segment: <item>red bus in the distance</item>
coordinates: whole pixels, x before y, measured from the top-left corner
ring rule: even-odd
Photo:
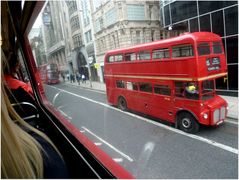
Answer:
[[[207,32],[196,32],[194,33],[186,33],[177,37],[157,41],[138,45],[130,47],[107,52],[105,56],[105,63],[104,67],[107,96],[108,102],[113,105],[117,105],[120,109],[124,110],[129,109],[153,116],[174,123],[179,128],[186,132],[194,133],[199,130],[200,124],[212,126],[219,125],[225,120],[227,113],[227,102],[215,93],[215,78],[227,76],[227,67],[225,55],[221,38],[215,34]]]
[[[59,72],[57,64],[53,63],[49,63],[47,64],[42,65],[37,69],[39,69],[40,77],[43,83],[50,84],[56,84],[60,82],[59,77]]]

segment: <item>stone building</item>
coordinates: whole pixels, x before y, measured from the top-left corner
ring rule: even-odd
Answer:
[[[131,46],[136,44],[149,42],[169,37],[170,35],[168,31],[161,28],[160,24],[159,9],[159,1],[147,1],[137,0],[133,1],[119,0],[111,0],[113,1],[108,1],[97,8],[93,15],[94,25],[95,29],[96,55],[96,62],[102,67],[98,69],[98,73],[100,77],[100,81],[103,82],[103,78],[104,56],[105,52],[109,50]]]

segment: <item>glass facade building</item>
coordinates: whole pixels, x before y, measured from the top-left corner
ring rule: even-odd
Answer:
[[[215,33],[221,36],[223,42],[226,55],[227,59],[228,69],[228,78],[221,78],[216,80],[216,88],[218,92],[227,93],[234,95],[238,95],[238,1],[201,1],[197,0],[191,1],[181,1],[169,0],[167,1],[160,1],[160,5],[161,23],[165,29],[178,30],[187,32],[206,31]]]

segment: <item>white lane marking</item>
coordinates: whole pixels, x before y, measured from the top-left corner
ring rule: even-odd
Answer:
[[[71,117],[64,112],[65,111],[59,110],[61,113],[62,114],[69,119],[72,120],[72,117]]]
[[[73,95],[94,103],[99,104],[105,107],[121,112],[133,117],[134,117],[141,120],[155,125],[163,128],[174,132],[191,138],[194,139],[204,142],[211,145],[233,153],[238,154],[238,149],[236,149],[232,147],[222,144],[212,140],[208,139],[195,135],[186,133],[182,131],[171,127],[145,118],[128,112],[123,111],[107,104],[96,101],[79,95],[69,92],[65,90],[63,90],[52,86],[50,87],[54,88],[58,90],[61,90],[66,93]]]
[[[98,90],[90,89],[88,86],[87,89],[87,90],[94,92],[101,93],[102,94],[106,94],[106,93]],[[81,89],[85,89],[87,88],[84,88],[84,86],[75,85],[73,84],[74,87],[79,87]],[[64,84],[67,86],[72,86],[72,84]]]
[[[128,160],[131,162],[133,162],[133,159],[116,148],[112,145],[107,142],[92,132],[88,129],[84,127],[82,127],[85,131],[86,129],[86,131],[94,136],[102,142],[107,145],[112,149]]]
[[[62,91],[59,89],[60,91],[56,94],[55,95],[52,101],[52,104],[55,104],[56,99]]]
[[[97,142],[93,143],[97,146],[101,146],[102,144],[103,143]]]
[[[85,130],[80,130],[81,133],[85,133]]]
[[[118,162],[123,162],[123,159],[121,158],[113,158],[114,161],[120,163]]]
[[[238,122],[229,120],[225,120],[226,123],[230,123],[233,124],[238,125]]]

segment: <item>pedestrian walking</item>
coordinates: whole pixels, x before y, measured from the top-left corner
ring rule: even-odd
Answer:
[[[82,74],[82,83],[86,83],[86,78],[84,74]]]
[[[76,79],[78,83],[79,86],[80,84],[80,75],[77,71],[76,75]]]

